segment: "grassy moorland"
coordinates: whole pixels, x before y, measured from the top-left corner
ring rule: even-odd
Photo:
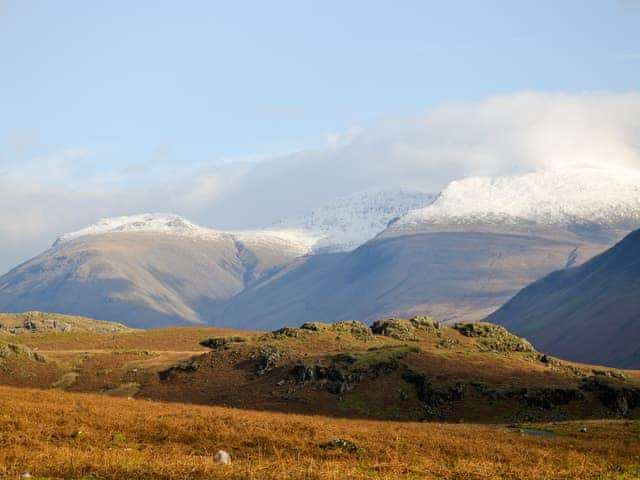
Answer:
[[[93,395],[0,387],[0,477],[15,478],[28,470],[35,478],[150,479],[172,478],[181,479],[354,479],[359,478],[558,479],[631,479],[640,476],[640,422],[621,420],[552,423],[537,426],[560,434],[549,438],[516,433],[491,425],[398,422],[342,419],[124,399]],[[233,455],[233,463],[229,466],[212,463],[211,455],[222,447]],[[320,448],[320,444],[341,438],[353,442],[358,449]],[[579,433],[583,426],[587,427],[587,433]]]
[[[268,333],[205,328],[178,328],[162,330],[113,332],[78,330],[63,332],[44,329],[0,337],[0,384],[15,387],[48,388],[80,393],[96,393],[161,401],[352,418],[398,420],[501,423],[639,417],[640,409],[640,373],[565,362],[536,352],[529,343],[496,326],[465,323],[455,328],[441,326],[429,318],[385,320],[374,331],[362,323],[352,321],[335,324],[312,323]]]
[[[527,341],[491,324],[461,324],[451,329],[423,316],[411,320],[389,319],[369,327],[353,320],[336,324],[311,323],[268,333],[205,328],[180,328],[146,331],[114,328],[82,318],[71,329],[50,323],[46,314],[35,327],[20,328],[20,317],[5,317],[0,339],[0,477],[15,478],[28,471],[37,478],[74,479],[148,479],[253,478],[257,479],[442,478],[467,479],[640,479],[640,373],[562,361],[537,352]],[[210,456],[219,449],[229,450],[234,460],[231,466],[216,465]],[[508,423],[554,433],[550,436],[537,436],[506,429]],[[323,449],[322,444],[341,439],[348,442]]]

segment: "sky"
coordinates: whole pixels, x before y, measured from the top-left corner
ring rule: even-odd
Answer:
[[[0,0],[0,273],[48,247],[62,233],[84,227],[102,217],[156,211],[176,213],[213,228],[252,228],[296,215],[338,196],[370,188],[406,187],[436,192],[453,179],[471,175],[499,175],[562,164],[600,162],[640,168],[637,155],[640,148],[640,0],[492,1],[317,1],[227,2],[111,1],[107,2]]]

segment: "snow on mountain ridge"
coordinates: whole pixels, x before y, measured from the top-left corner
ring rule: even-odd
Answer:
[[[539,171],[522,175],[503,177],[473,177],[451,182],[431,205],[411,211],[397,222],[397,229],[423,223],[441,224],[446,223],[516,223],[529,222],[551,225],[592,223],[604,225],[622,225],[640,222],[640,171],[626,168],[611,168],[582,167]]]
[[[265,229],[240,231],[220,231],[196,225],[175,214],[165,213],[151,213],[102,219],[93,225],[80,230],[62,235],[57,239],[54,245],[58,245],[80,237],[110,233],[122,233],[145,232],[176,235],[193,238],[218,238],[223,235],[232,236],[237,242],[292,250],[301,256],[316,251],[348,251],[371,239],[386,228],[390,221],[400,217],[412,209],[428,205],[435,197],[434,195],[401,189],[391,190],[370,190],[338,198],[300,218],[289,221],[282,221]]]
[[[308,214],[296,219],[282,221],[276,224],[273,228],[285,228],[304,232],[319,239],[313,248],[317,251],[348,251],[353,249],[373,238],[385,229],[391,221],[403,216],[410,210],[428,205],[435,199],[435,195],[422,192],[402,189],[377,190],[373,189],[338,198],[327,204],[313,210]]]
[[[257,244],[290,250],[299,255],[310,253],[317,239],[309,236],[302,232],[283,230],[231,231],[219,231],[197,225],[175,214],[161,213],[149,213],[138,215],[104,218],[92,225],[80,230],[62,235],[55,242],[54,247],[81,237],[113,233],[131,233],[142,232],[173,235],[201,239],[215,239],[225,235],[231,236],[236,242]]]
[[[79,230],[61,235],[54,244],[58,244],[70,241],[80,237],[110,233],[121,233],[140,232],[163,233],[186,236],[199,237],[214,237],[223,234],[217,231],[196,225],[175,214],[161,213],[148,213],[137,215],[103,218],[94,224]]]

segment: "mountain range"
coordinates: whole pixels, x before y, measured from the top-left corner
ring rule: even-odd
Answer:
[[[404,190],[370,191],[340,198],[297,219],[280,221],[264,229],[249,231],[223,231],[200,227],[174,214],[149,214],[106,219],[84,229],[60,236],[51,248],[0,277],[0,311],[44,310],[118,321],[134,327],[153,327],[177,324],[205,324],[254,329],[270,329],[311,320],[334,321],[357,318],[369,321],[385,316],[432,315],[445,322],[480,320],[495,311],[524,287],[555,270],[577,266],[609,248],[640,223],[640,174],[633,169],[578,168],[549,170],[497,178],[473,177],[451,183],[437,195]]]

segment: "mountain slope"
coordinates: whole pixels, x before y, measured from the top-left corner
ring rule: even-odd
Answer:
[[[395,220],[375,238],[351,252],[300,259],[276,276],[257,283],[211,313],[213,322],[238,322],[247,328],[254,323],[266,328],[307,319],[330,321],[351,318],[371,319],[383,315],[430,314],[447,321],[481,319],[504,303],[522,287],[555,270],[579,264],[610,247],[640,222],[640,171],[619,168],[610,169],[583,167],[548,170],[496,178],[469,178],[451,183],[434,201]]]
[[[236,235],[197,227],[176,216],[146,215],[105,220],[88,229],[61,237],[50,249],[0,278],[0,311],[42,310],[84,315],[100,319],[112,318],[131,326],[144,327],[203,322],[200,312],[206,307],[232,297],[254,281],[309,251],[310,245],[305,238],[285,232],[245,232]]]
[[[640,367],[640,229],[630,234],[615,246],[581,266],[553,273],[525,288],[499,310],[489,316],[488,320],[505,326],[511,330],[530,339],[539,348],[555,355],[579,361],[625,367]]]
[[[254,284],[225,303],[216,306],[208,316],[213,324],[246,328],[270,328],[310,320],[331,321],[355,318],[370,320],[387,315],[429,314],[446,321],[481,319],[509,299],[523,286],[555,269],[562,268],[571,263],[579,263],[607,248],[615,238],[597,239],[557,227],[535,226],[530,227],[477,225],[472,227],[456,225],[432,225],[413,230],[411,234],[388,231],[351,252],[309,256],[298,259],[277,274]]]

